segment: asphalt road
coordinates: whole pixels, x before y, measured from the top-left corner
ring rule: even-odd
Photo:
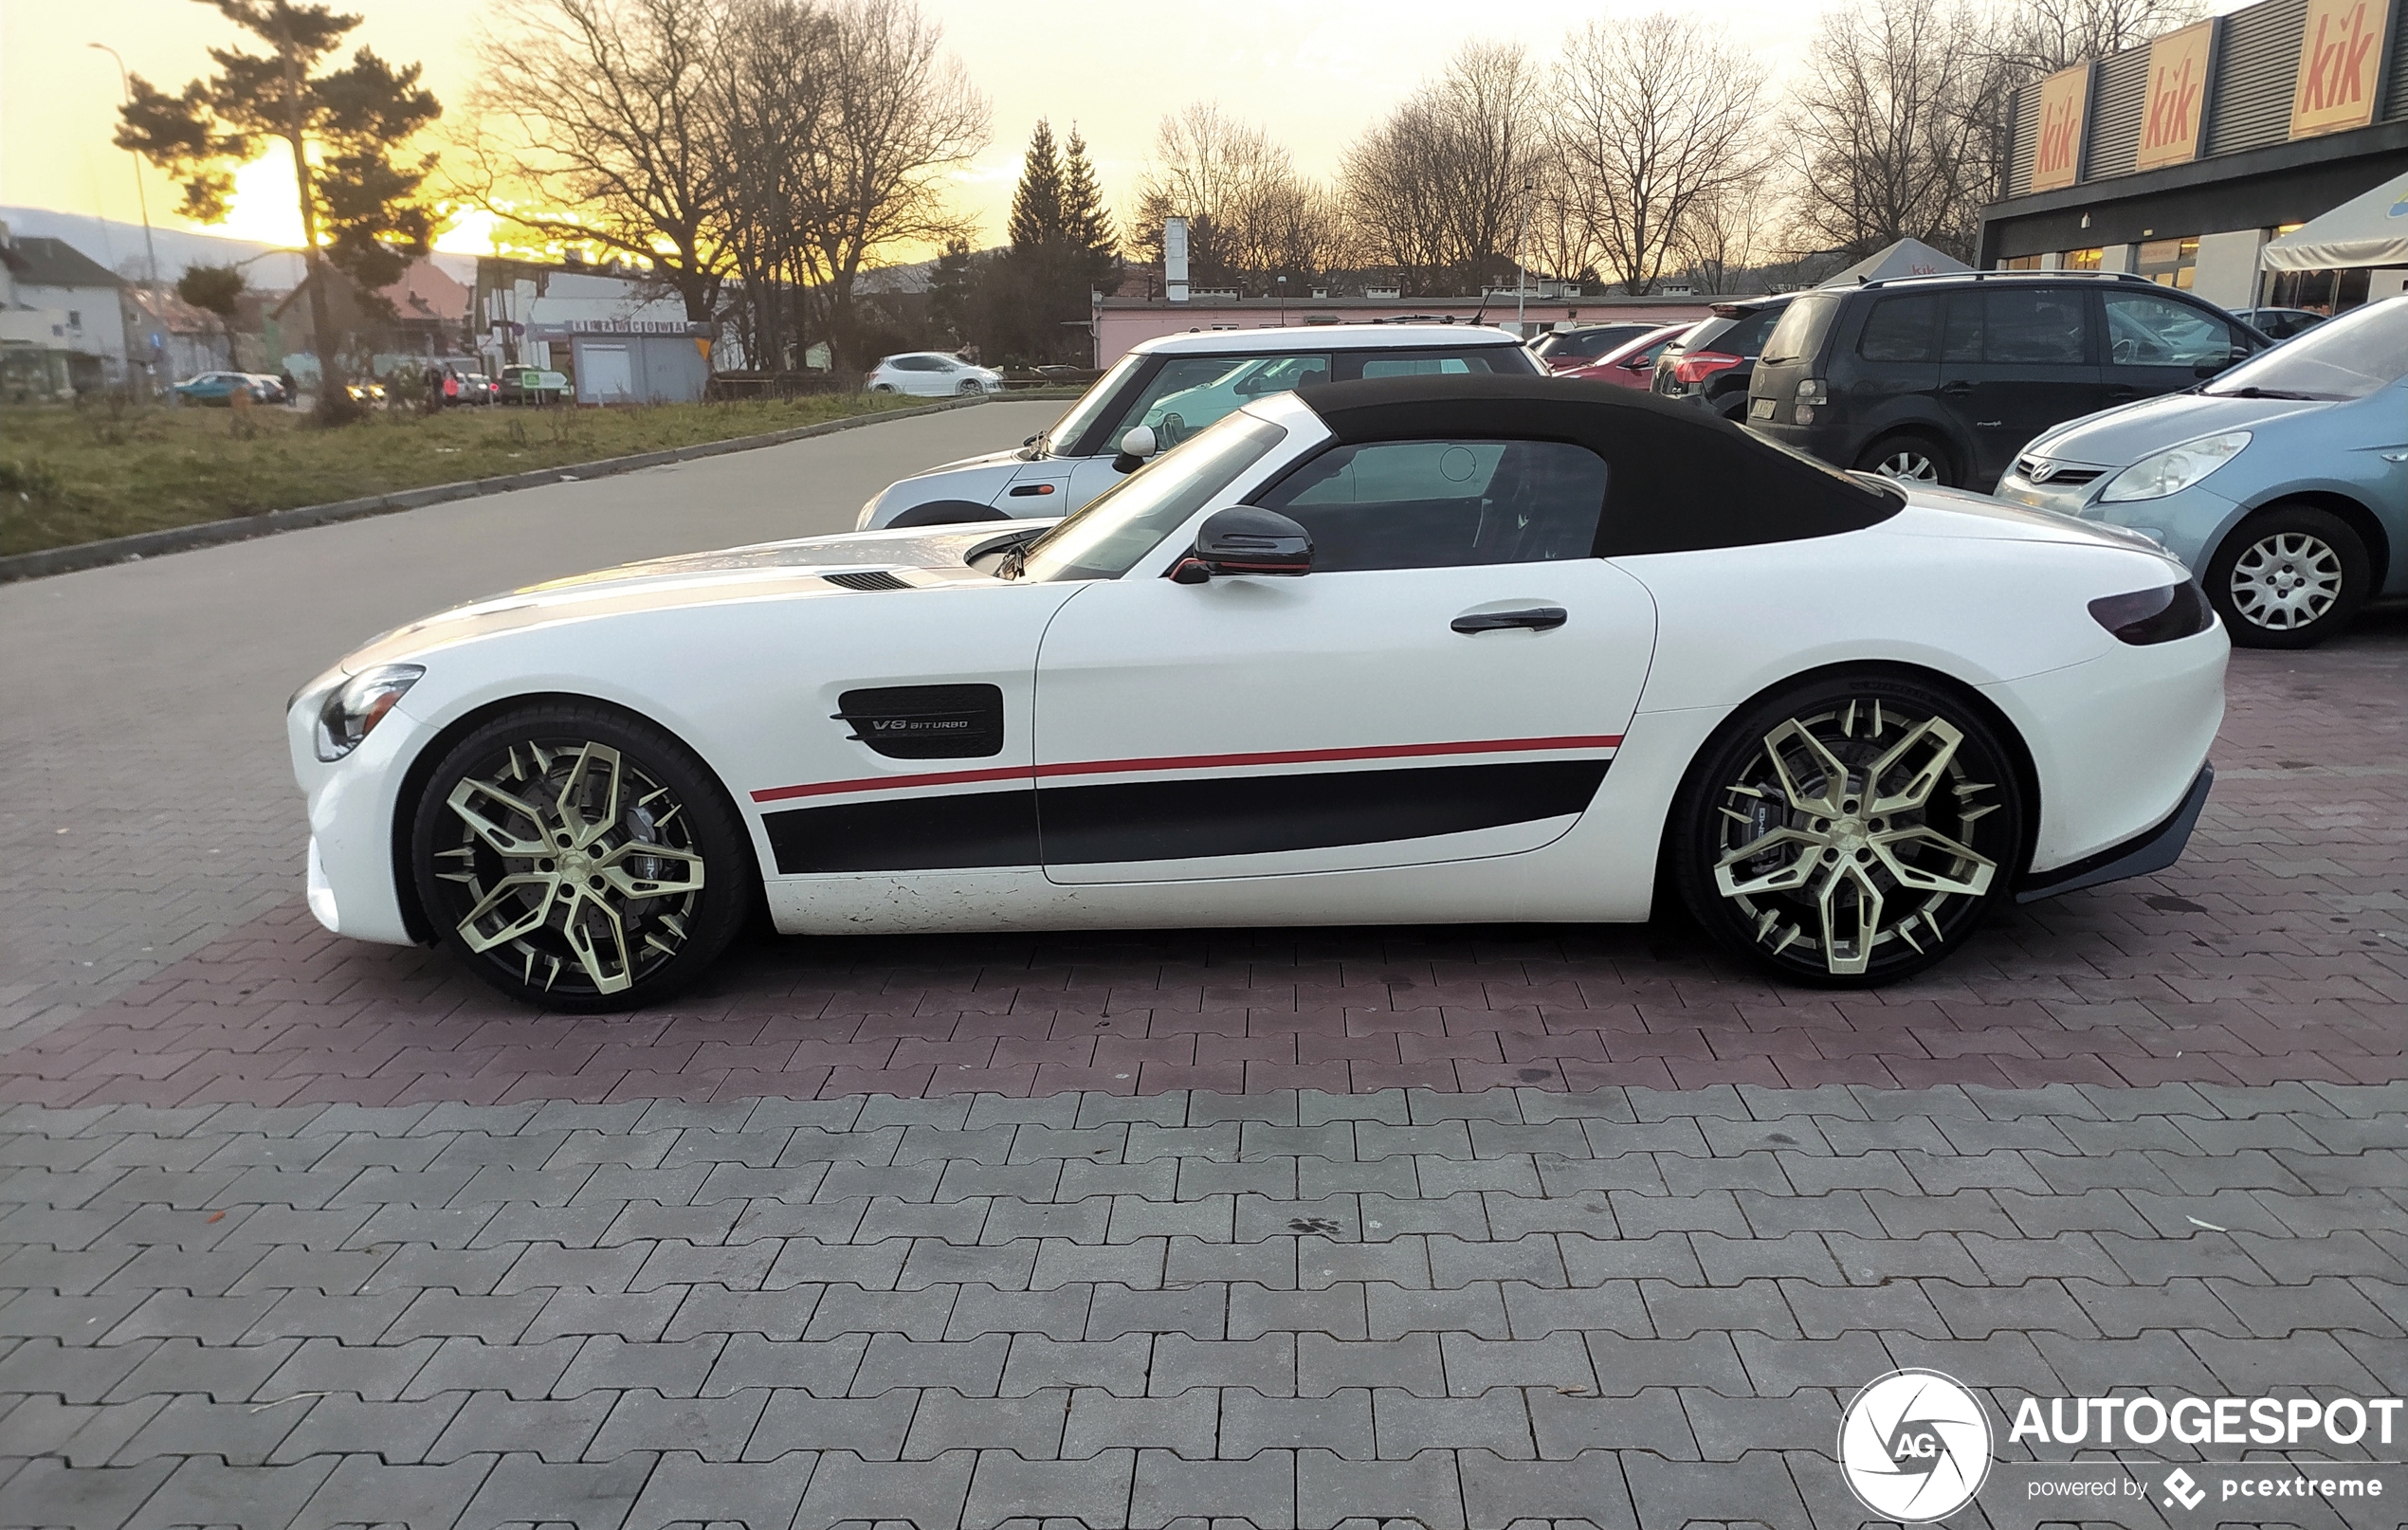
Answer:
[[[668,553],[848,530],[866,497],[911,470],[1014,444],[1058,418],[1062,402],[994,403],[590,482],[572,482],[0,588],[0,1045],[36,1033],[299,894],[304,821],[284,756],[280,711],[293,689],[364,638],[435,609],[542,579]]]

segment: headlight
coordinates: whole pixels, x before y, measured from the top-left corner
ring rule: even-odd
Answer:
[[[332,762],[351,754],[426,670],[419,665],[389,665],[363,671],[329,692],[320,707],[315,732],[316,756],[321,761]]]
[[[2143,501],[2165,497],[2198,483],[2236,456],[2252,440],[2252,432],[2239,429],[2187,442],[2138,463],[2118,473],[2101,493],[2102,502]]]

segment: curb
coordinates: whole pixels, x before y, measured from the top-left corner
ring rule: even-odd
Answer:
[[[657,451],[417,488],[316,505],[296,507],[127,536],[67,547],[0,556],[0,584],[70,573],[174,553],[561,482],[612,476],[653,466],[775,446],[873,424],[974,407],[997,395],[984,394],[907,409],[886,410],[782,430]]]

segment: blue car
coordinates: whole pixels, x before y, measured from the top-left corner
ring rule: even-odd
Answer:
[[[2331,319],[2189,391],[2129,404],[2059,425],[2025,446],[1996,489],[2000,499],[2137,530],[2158,540],[2191,567],[2237,646],[2305,648],[2341,630],[2368,601],[2408,597],[2408,295],[2370,304]]]

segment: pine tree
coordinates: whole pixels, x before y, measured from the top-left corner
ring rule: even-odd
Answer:
[[[1066,236],[1078,254],[1077,268],[1091,288],[1108,285],[1118,265],[1117,238],[1084,141],[1074,123],[1067,140],[1061,173],[1060,199]]]
[[[115,140],[184,183],[183,214],[200,223],[221,223],[229,212],[235,170],[280,141],[290,155],[298,185],[314,341],[320,365],[319,409],[331,418],[347,412],[339,370],[340,337],[335,333],[322,273],[329,263],[369,292],[389,284],[429,248],[438,219],[423,190],[434,157],[410,158],[401,147],[440,117],[441,105],[420,83],[420,66],[394,67],[363,46],[346,67],[331,67],[336,52],[361,18],[293,0],[201,0],[267,48],[258,54],[213,47],[218,73],[171,95],[136,74]]]
[[[1064,173],[1048,120],[1039,118],[1024,156],[1023,173],[1015,191],[1007,228],[1013,250],[1023,252],[1060,243],[1064,234]]]
[[[973,289],[976,274],[968,240],[957,238],[948,241],[936,264],[928,288],[930,324],[950,338],[956,348],[966,342],[970,330]]]

